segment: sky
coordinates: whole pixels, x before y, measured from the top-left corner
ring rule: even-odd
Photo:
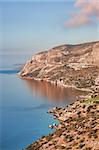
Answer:
[[[2,53],[18,53],[22,54],[25,53],[43,51],[59,45],[66,44],[76,44],[86,42],[95,41],[99,40],[99,0],[33,0],[29,1],[25,0],[17,0],[13,1],[5,0],[0,0],[0,51],[2,51]]]

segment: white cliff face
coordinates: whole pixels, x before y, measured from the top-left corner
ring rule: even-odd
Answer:
[[[93,46],[93,50],[91,56],[92,54],[94,64],[99,66],[99,42],[94,45]]]

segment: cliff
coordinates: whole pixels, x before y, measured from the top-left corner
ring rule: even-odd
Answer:
[[[54,108],[48,112],[54,115],[54,119],[58,119],[59,123],[58,125],[50,125],[50,127],[55,128],[55,132],[46,136],[44,136],[27,147],[26,150],[52,150],[50,149],[57,150],[63,150],[61,149],[67,150],[69,149],[74,150],[78,149],[89,150],[98,150],[99,148],[99,132],[98,128],[99,112],[99,40],[98,42],[94,42],[75,45],[64,45],[53,48],[47,51],[36,54],[32,56],[31,60],[28,61],[24,66],[20,73],[20,77],[24,79],[30,79],[41,80],[43,85],[44,84],[43,80],[58,85],[70,87],[70,86],[73,87],[86,90],[93,91],[94,94],[91,94],[91,98],[76,101],[68,106],[63,108]]]
[[[90,88],[99,87],[99,41],[95,42],[93,42],[80,44],[76,45],[64,45],[52,48],[53,49],[36,54],[32,56],[31,60],[28,61],[23,68],[20,73],[20,77],[27,79],[34,79],[43,80],[60,85],[68,86],[72,86],[78,88]]]

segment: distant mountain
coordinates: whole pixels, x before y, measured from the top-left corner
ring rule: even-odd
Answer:
[[[20,73],[21,78],[32,79],[46,80],[46,81],[61,85],[68,86],[72,86],[78,88],[92,88],[96,86],[98,87],[99,85],[99,41],[95,42],[93,42],[80,44],[76,45],[63,45],[55,47],[47,51],[42,52],[34,55],[32,56],[31,60],[28,61],[23,68]]]

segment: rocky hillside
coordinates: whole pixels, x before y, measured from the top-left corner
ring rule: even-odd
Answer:
[[[36,54],[32,56],[31,60],[28,61],[23,68],[20,73],[20,77],[28,79],[34,79],[43,80],[54,83],[57,85],[58,84],[66,86],[72,86],[78,88],[92,88],[96,86],[98,87],[99,85],[99,41],[95,42],[87,43],[75,45],[64,45],[52,48],[53,49]]]
[[[59,123],[59,124],[55,126],[55,132],[47,136],[43,136],[43,137],[27,147],[25,150],[82,150],[99,150],[99,123],[98,125],[99,117],[99,97],[95,97],[97,98],[92,98],[85,100],[77,101],[70,105],[70,106],[63,108],[54,108],[49,112],[52,113],[54,116],[54,118],[58,119]]]

